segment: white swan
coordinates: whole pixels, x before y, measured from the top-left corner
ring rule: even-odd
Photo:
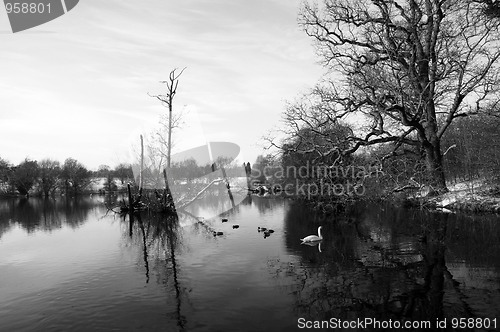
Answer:
[[[321,241],[323,238],[321,234],[321,232],[322,226],[319,226],[318,229],[318,236],[314,235],[310,235],[302,239],[299,239],[303,242],[301,243],[314,242]]]

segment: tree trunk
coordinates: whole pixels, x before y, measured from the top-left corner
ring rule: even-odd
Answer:
[[[167,162],[167,168],[170,169],[171,163],[171,148],[172,124],[172,108],[173,96],[174,95],[170,94],[168,106],[169,106],[169,117],[168,122],[169,120],[168,131],[168,143]]]
[[[426,120],[423,124],[423,130],[425,137],[421,137],[423,142],[423,146],[425,155],[425,164],[427,172],[427,181],[426,181],[430,188],[429,195],[432,196],[441,194],[448,191],[446,184],[442,158],[442,154],[440,145],[441,141],[438,135],[438,129],[434,99],[434,91],[426,91],[423,95],[423,99],[427,101],[427,106],[425,110]],[[429,81],[425,80],[423,83],[427,86],[431,85]]]
[[[427,183],[430,187],[429,195],[438,195],[447,192],[448,190],[446,186],[445,176],[443,167],[441,150],[440,147],[440,142],[437,138],[429,142],[424,142],[425,164],[428,178]]]
[[[142,195],[144,179],[143,177],[144,165],[144,150],[143,137],[144,136],[140,135],[141,149],[140,172],[139,175],[139,200],[141,199]]]

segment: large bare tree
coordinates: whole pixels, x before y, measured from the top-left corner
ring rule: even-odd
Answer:
[[[299,17],[300,23],[307,34],[315,39],[318,53],[330,73],[328,80],[319,85],[313,92],[314,105],[308,109],[293,107],[287,111],[287,121],[299,130],[304,125],[321,133],[321,127],[350,118],[367,125],[356,129],[346,138],[350,147],[341,150],[343,154],[352,154],[361,147],[390,142],[395,148],[392,155],[404,150],[405,146],[411,145],[419,152],[426,165],[428,183],[435,192],[447,191],[442,164],[441,138],[455,119],[472,115],[487,109],[498,109],[500,37],[498,16],[489,15],[484,1],[464,0],[324,0],[322,4],[305,3]],[[333,147],[330,151],[338,153],[338,148]]]

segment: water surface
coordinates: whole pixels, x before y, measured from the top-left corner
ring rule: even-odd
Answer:
[[[282,331],[299,330],[298,321],[353,320],[367,318],[404,322],[443,319],[462,317],[500,319],[500,228],[497,215],[475,216],[431,213],[382,205],[358,205],[329,217],[321,217],[303,206],[286,200],[252,197],[223,215],[207,219],[195,218],[209,213],[210,201],[190,209],[191,214],[180,214],[178,220],[145,213],[131,220],[107,212],[104,202],[112,204],[117,198],[86,197],[77,199],[12,199],[0,201],[0,331],[7,331],[251,331]],[[324,240],[317,246],[300,245],[299,238],[316,233],[318,225],[323,225]],[[260,227],[273,228],[274,232],[267,238],[256,229]],[[213,236],[213,230],[224,232],[222,236]]]

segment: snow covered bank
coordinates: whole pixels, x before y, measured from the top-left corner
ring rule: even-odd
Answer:
[[[500,213],[500,187],[488,184],[483,180],[477,180],[461,182],[448,186],[450,192],[436,197],[430,201],[438,208],[443,208],[451,210],[457,210],[477,212],[487,212]]]

